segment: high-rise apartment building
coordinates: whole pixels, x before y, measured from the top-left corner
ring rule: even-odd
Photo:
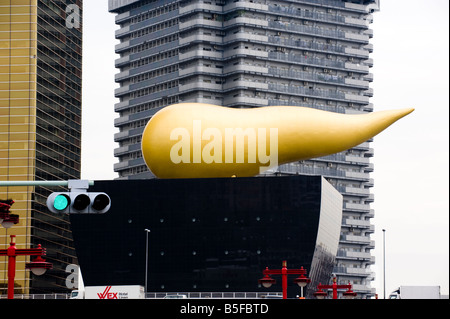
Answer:
[[[373,106],[369,100],[373,93],[369,83],[374,79],[370,71],[373,62],[370,56],[372,31],[370,27],[373,12],[379,10],[379,0],[295,0],[109,0],[109,11],[116,14],[116,22],[120,27],[115,36],[120,42],[116,46],[118,73],[115,78],[120,85],[115,94],[119,101],[115,106],[118,117],[114,123],[119,130],[114,139],[120,146],[114,150],[119,161],[114,168],[120,179],[148,178],[152,176],[144,163],[140,149],[141,135],[146,124],[153,114],[167,105],[180,102],[199,102],[231,107],[261,107],[275,105],[304,106],[342,113],[357,113],[372,112]],[[335,272],[342,283],[352,282],[355,289],[363,298],[375,294],[369,283],[375,278],[369,267],[375,262],[371,252],[375,244],[369,237],[375,231],[370,219],[375,215],[369,204],[374,200],[370,190],[374,183],[369,174],[374,166],[370,161],[373,152],[369,141],[347,151],[326,157],[279,166],[274,174],[301,174],[322,175],[344,195],[342,230]]]
[[[82,0],[0,0],[0,181],[46,181],[80,179],[81,137],[81,95],[82,29],[81,20]],[[48,194],[56,188],[24,186],[2,186],[0,190],[0,199],[11,199],[15,201],[11,210],[15,214],[19,215],[19,223],[8,229],[0,226],[0,248],[9,247],[9,234],[15,234],[17,248],[32,248],[40,244],[46,249],[47,261],[53,263],[53,269],[41,277],[36,277],[24,268],[29,258],[18,258],[16,268],[15,293],[38,293],[67,291],[65,267],[71,263],[75,263],[76,257],[68,218],[50,213],[45,204]],[[0,294],[6,294],[7,272],[7,259],[3,258],[0,262]]]

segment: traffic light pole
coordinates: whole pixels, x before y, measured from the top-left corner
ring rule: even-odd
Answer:
[[[70,187],[75,182],[87,182],[88,187],[89,186],[93,186],[94,185],[94,181],[82,180],[70,180],[66,181],[0,181],[0,187],[3,186],[61,186]]]
[[[62,181],[0,181],[0,187],[4,186],[8,187],[15,186],[45,186],[49,187],[56,186],[60,186],[69,188],[69,192],[52,192],[47,198],[47,206],[51,212],[56,213],[104,213],[108,211],[111,205],[111,199],[107,194],[100,192],[88,192],[89,187],[94,185],[94,181],[84,180],[74,180]]]

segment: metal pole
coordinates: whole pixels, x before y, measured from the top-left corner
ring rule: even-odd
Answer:
[[[146,235],[146,260],[145,277],[145,295],[147,292],[148,274],[148,234],[150,231],[149,229],[145,229]]]
[[[337,278],[335,277],[333,278],[332,291],[333,299],[338,299],[337,290]]]
[[[288,262],[284,261],[282,263],[282,268],[281,272],[282,276],[282,285],[283,299],[287,299],[287,263]]]
[[[67,186],[69,185],[69,181],[0,181],[0,187],[3,186]],[[94,181],[88,181],[88,182],[90,186],[94,185]]]
[[[386,293],[385,280],[386,282],[385,263],[385,229],[382,229],[383,233],[383,299],[386,299]]]
[[[11,240],[10,245],[10,246],[7,251],[8,257],[8,283],[7,298],[10,299],[14,299],[14,283],[16,268],[16,256],[15,249],[16,251],[15,242],[15,235],[10,235]]]

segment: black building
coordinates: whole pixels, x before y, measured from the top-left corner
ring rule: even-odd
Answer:
[[[149,234],[148,267],[148,292],[212,291],[268,292],[257,283],[266,267],[279,269],[283,260],[287,261],[288,268],[305,267],[312,282],[309,286],[312,293],[319,282],[327,283],[330,278],[338,246],[342,214],[342,196],[321,176],[291,176],[279,177],[162,180],[164,179],[97,181],[88,191],[104,191],[110,195],[112,203],[111,208],[107,213],[98,215],[71,215],[71,222],[76,249],[85,286],[102,285],[145,285],[146,245],[146,228],[152,230]],[[292,283],[294,277],[289,279],[288,295],[293,296],[299,293],[299,287]],[[271,291],[281,291],[281,277],[278,283],[270,288]]]

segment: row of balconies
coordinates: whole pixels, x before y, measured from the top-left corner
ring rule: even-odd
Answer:
[[[320,53],[343,55],[347,55],[365,59],[369,56],[369,52],[364,49],[359,49],[351,48],[341,45],[342,44],[325,43],[313,41],[307,41],[299,39],[297,40],[291,37],[287,38],[280,36],[269,36],[268,43],[275,45],[285,46],[292,49],[299,49],[303,50],[316,51]]]
[[[355,87],[364,88],[363,94],[373,93],[367,81],[326,74],[299,71],[291,69],[282,69],[274,67],[268,67],[242,63],[238,64],[228,65],[224,68],[218,68],[213,65],[208,67],[203,65],[196,65],[194,64],[184,69],[179,69],[179,76],[186,76],[192,74],[209,74],[213,76],[228,75],[235,73],[241,73],[260,74],[263,76],[271,75],[282,78],[300,81],[302,80],[306,83],[313,84],[308,82],[316,82],[326,84],[333,84],[351,87]],[[356,99],[360,99],[357,96]]]
[[[315,26],[296,24],[279,21],[271,21],[264,19],[260,19],[242,16],[241,16],[225,21],[206,19],[202,17],[193,17],[192,19],[185,21],[179,23],[179,30],[182,31],[192,28],[206,27],[207,28],[220,29],[239,26],[237,25],[246,25],[266,29],[268,28],[277,32],[277,30],[287,32],[332,39],[337,40],[345,40],[351,42],[357,42],[365,45],[369,44],[369,40],[371,32],[360,33],[356,33],[340,30],[327,29]]]
[[[179,44],[182,45],[193,43],[195,41],[204,41],[213,44],[227,46],[234,42],[248,42],[249,40],[253,43],[258,43],[264,45],[269,44],[279,46],[281,50],[295,49],[300,50],[307,50],[320,53],[343,55],[364,59],[363,63],[369,66],[373,66],[373,61],[368,59],[369,51],[365,49],[360,49],[350,48],[339,44],[323,43],[290,38],[285,38],[273,35],[269,36],[244,31],[231,34],[224,37],[213,35],[206,35],[199,32],[193,33],[179,39]]]
[[[313,11],[304,10],[301,8],[291,8],[269,5],[247,1],[235,1],[224,6],[220,6],[199,2],[193,2],[183,7],[178,8],[180,15],[185,15],[200,11],[213,12],[217,14],[226,14],[238,10],[242,10],[266,13],[267,12],[274,13],[279,16],[286,15],[290,17],[293,16],[297,18],[305,19],[319,22],[323,22],[335,24],[340,24],[353,25],[357,27],[368,28],[368,21],[364,19],[358,19],[334,13],[320,13]]]
[[[197,1],[192,1],[186,5],[180,7],[178,12],[185,14],[196,10],[197,9],[210,11],[227,13],[233,11],[237,9],[255,11],[269,11],[269,6],[265,4],[253,2],[254,1],[237,0],[239,1],[234,1],[223,6],[214,5],[214,4]],[[347,5],[346,3],[342,3],[339,1],[332,3],[327,3],[327,7],[330,9],[334,9],[345,10],[351,12],[363,13],[367,13],[366,6],[358,4]],[[317,1],[311,0],[306,0],[302,2],[309,2],[313,6],[320,6]],[[336,15],[335,11],[328,14],[331,16]],[[276,6],[270,6],[271,9],[276,9]]]
[[[372,59],[365,59],[362,65],[350,62],[342,61],[338,61],[302,55],[300,51],[293,52],[297,54],[288,54],[284,52],[268,52],[264,50],[253,48],[242,48],[230,49],[223,51],[221,46],[214,47],[208,50],[199,46],[185,52],[179,54],[179,59],[184,60],[203,57],[220,60],[236,56],[248,56],[258,58],[268,58],[294,63],[305,64],[318,67],[324,67],[324,73],[327,67],[331,71],[333,68],[350,72],[364,73],[365,80],[371,81],[373,77],[369,72],[369,68],[373,63]],[[141,56],[146,56],[150,53],[144,50],[143,52],[123,57],[116,60],[116,67],[123,66],[133,61]],[[189,42],[197,38],[201,41],[208,41],[218,38],[214,36],[204,35],[193,35],[188,37]],[[168,48],[173,48],[177,47],[177,43],[168,44]],[[263,38],[265,36],[255,35],[250,35],[244,33],[240,35],[245,35]],[[120,50],[126,50],[126,46],[120,43]],[[164,48],[157,47],[152,50],[158,52]],[[180,39],[179,43],[185,43],[185,39]],[[272,43],[276,40],[276,36],[274,41],[268,41]],[[351,54],[356,54],[356,52],[351,52]],[[315,43],[315,46],[320,45]],[[302,44],[308,44],[306,42]],[[350,48],[344,48],[346,50]],[[237,35],[231,36],[236,37]]]
[[[331,91],[327,90],[313,89],[306,88],[302,86],[297,86],[283,85],[275,83],[266,83],[266,80],[260,82],[243,79],[239,79],[234,81],[228,81],[224,83],[220,83],[205,81],[205,79],[198,78],[192,82],[180,83],[179,86],[179,92],[183,92],[202,89],[219,91],[220,92],[224,90],[245,89],[243,90],[252,89],[279,94],[283,93],[291,95],[298,95],[303,97],[306,102],[308,98],[318,98],[351,101],[357,103],[368,103],[368,97],[361,95],[349,94],[336,90]],[[368,158],[360,157],[350,157],[347,160],[357,163],[360,165],[368,165],[369,161]]]

